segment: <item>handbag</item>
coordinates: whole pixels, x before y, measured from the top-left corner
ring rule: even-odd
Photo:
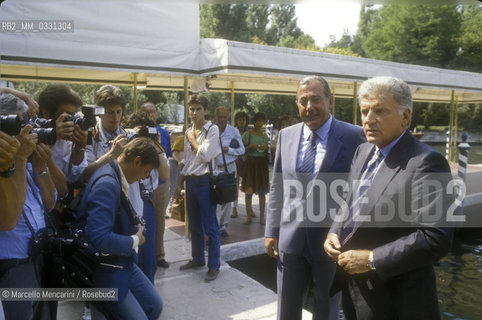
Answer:
[[[83,230],[75,228],[69,224],[58,230],[49,219],[49,214],[45,214],[47,227],[40,229],[35,233],[26,215],[23,212],[26,223],[32,233],[32,237],[29,246],[29,256],[35,259],[41,259],[46,269],[52,271],[47,273],[42,286],[52,288],[89,288],[93,287],[93,271],[99,264],[100,253],[91,246],[85,239]]]
[[[179,199],[174,199],[172,203],[171,210],[171,217],[174,219],[181,221],[185,221],[185,212],[184,201],[184,197]]]
[[[225,157],[223,151],[222,153],[223,160],[224,166],[224,171],[214,175],[212,166],[212,162],[209,163],[210,175],[210,194],[211,202],[217,204],[223,204],[235,201],[238,197],[238,185],[236,179],[235,173],[229,173],[227,167]],[[220,144],[222,150],[223,148],[220,136]]]

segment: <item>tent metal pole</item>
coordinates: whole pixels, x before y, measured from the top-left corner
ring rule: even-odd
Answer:
[[[354,82],[353,99],[353,124],[356,125],[357,123],[357,106],[358,108],[357,101],[357,82]]]
[[[234,86],[234,82],[232,81],[230,81],[231,91],[231,125],[234,126],[234,111],[235,97]]]
[[[454,133],[453,138],[452,153],[453,153],[452,158],[452,162],[455,163],[457,162],[457,156],[456,158],[457,148],[457,143],[458,123],[458,106],[459,108],[458,100],[458,96],[455,96],[455,100],[454,117]]]
[[[455,94],[453,89],[451,92],[451,97],[449,119],[449,144],[448,157],[447,161],[451,162],[452,160],[453,147],[452,146],[453,142],[454,122],[454,104]]]
[[[189,97],[188,82],[188,77],[184,75],[184,127],[187,131],[188,125],[188,101]],[[187,206],[185,205],[184,205],[185,221],[185,235],[187,239],[189,236],[189,222],[187,210]],[[186,204],[187,203],[186,199],[186,195],[184,193],[184,203]],[[184,190],[186,190],[186,187],[184,182]]]
[[[188,84],[188,80],[187,76],[184,76],[184,123],[187,130],[188,122],[188,106],[187,108],[189,96]]]
[[[138,103],[137,98],[138,98],[137,81],[137,72],[135,72],[133,73],[134,85],[134,112],[136,112],[138,108]]]

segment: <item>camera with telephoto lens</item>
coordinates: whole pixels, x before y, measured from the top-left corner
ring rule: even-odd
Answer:
[[[136,215],[135,218],[135,223],[136,225],[140,225],[144,227],[145,227],[146,223],[144,218],[145,217],[141,216]]]
[[[85,131],[95,126],[97,121],[96,117],[104,114],[104,107],[92,105],[84,105],[81,109],[82,116],[80,113],[73,114],[71,118],[67,118],[63,121],[73,121],[75,125],[79,125],[81,129]]]
[[[142,233],[145,237],[146,229],[146,224],[145,220],[143,216],[136,215],[134,219],[135,225],[140,225],[142,229]]]
[[[12,136],[17,135],[20,133],[22,127],[24,126],[25,122],[20,115],[0,115],[0,130]]]
[[[14,136],[19,134],[21,130],[26,124],[30,124],[33,128],[30,133],[36,133],[38,137],[38,143],[43,143],[49,145],[54,145],[56,141],[55,122],[54,120],[45,119],[41,118],[33,118],[28,120],[24,120],[21,115],[9,115],[5,116],[1,115],[0,118],[0,130],[10,135]]]
[[[142,137],[153,138],[157,138],[157,134],[158,134],[156,127],[143,126],[138,129],[139,130],[128,129],[126,130],[127,134],[126,137],[127,141],[130,141],[136,138]]]

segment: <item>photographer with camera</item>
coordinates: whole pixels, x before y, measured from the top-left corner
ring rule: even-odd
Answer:
[[[17,225],[22,211],[27,189],[26,182],[26,168],[27,158],[34,150],[37,140],[36,134],[30,135],[32,141],[26,139],[24,144],[21,144],[19,140],[24,138],[17,138],[1,131],[4,117],[2,117],[2,122],[0,124],[0,202],[4,207],[0,216],[0,231],[7,230],[11,230]],[[11,94],[4,94],[0,92],[0,114],[6,116],[18,113],[22,114],[27,111],[27,105]],[[27,125],[20,131],[19,136],[23,137],[27,136],[32,129],[32,125]]]
[[[152,198],[155,210],[156,234],[155,244],[157,266],[164,268],[169,268],[169,263],[165,260],[164,239],[164,235],[166,212],[170,197],[171,191],[173,194],[175,190],[170,191],[170,184],[167,180],[160,178],[158,187],[154,190]],[[150,102],[146,102],[141,105],[141,110],[145,112],[149,118],[149,119],[153,121],[159,134],[159,141],[164,151],[165,156],[169,159],[172,157],[171,142],[169,132],[165,129],[161,128],[156,122],[158,118],[158,111],[155,105]]]
[[[27,93],[20,91],[7,87],[0,87],[0,92],[3,93],[7,94],[11,94],[24,101],[28,107],[28,112],[27,110],[28,117],[32,118],[38,115],[39,110],[39,106],[37,102],[34,100],[32,96]]]
[[[39,94],[39,105],[40,115],[45,118],[54,120],[57,140],[51,149],[53,156],[53,161],[49,164],[49,168],[60,198],[64,197],[69,192],[67,183],[73,183],[79,179],[83,171],[87,166],[87,161],[85,155],[85,150],[88,132],[72,121],[72,117],[78,112],[82,102],[78,94],[69,87],[62,84],[51,84]]]
[[[138,266],[146,275],[153,284],[154,278],[157,267],[156,262],[156,234],[159,227],[156,222],[156,212],[154,204],[154,193],[159,187],[158,182],[159,178],[165,181],[169,180],[169,169],[166,155],[162,147],[159,142],[159,135],[154,123],[145,112],[139,111],[130,115],[125,121],[124,126],[132,129],[126,129],[128,141],[136,137],[148,137],[154,146],[155,146],[159,156],[159,167],[152,170],[150,176],[146,179],[137,181],[129,185],[128,197],[135,211],[144,218],[146,225],[146,233],[145,231],[146,242],[139,250]]]
[[[162,299],[154,286],[135,263],[135,253],[134,249],[146,241],[141,228],[135,218],[135,214],[127,198],[129,185],[141,179],[149,178],[152,169],[159,167],[159,153],[148,138],[135,138],[125,145],[121,154],[117,159],[96,170],[90,179],[83,195],[79,211],[80,215],[86,217],[85,235],[90,243],[102,253],[101,264],[94,270],[93,281],[96,288],[118,288],[118,302],[99,302],[102,312],[114,319],[157,319],[162,311]],[[96,306],[93,313],[99,311]],[[102,261],[108,259],[107,263]]]
[[[127,142],[125,136],[126,132],[120,127],[120,124],[126,103],[124,95],[120,88],[110,85],[104,85],[96,92],[95,99],[95,104],[104,108],[104,114],[100,116],[100,119],[95,126],[92,133],[92,144],[86,146],[86,153],[88,165],[83,175],[86,182],[93,173],[97,169],[117,158],[122,152],[124,146]]]
[[[52,209],[56,199],[55,187],[52,181],[47,164],[51,161],[52,155],[48,146],[42,143],[37,143],[37,134],[31,134],[32,126],[27,123],[15,138],[21,143],[14,156],[15,170],[12,177],[18,174],[18,182],[25,178],[26,187],[21,189],[21,182],[18,186],[18,196],[17,201],[21,201],[23,208],[18,224],[11,231],[0,231],[0,288],[40,288],[43,276],[41,256],[37,255],[41,248],[35,245],[38,232],[45,227],[45,213]],[[55,310],[51,312],[49,303],[42,301],[23,301],[2,301],[3,307],[6,319],[48,319],[55,318]],[[28,108],[23,101],[11,95],[2,96],[0,98],[0,111],[2,115],[23,115]],[[22,198],[23,189],[26,193],[24,202]],[[3,123],[0,130],[4,130]]]

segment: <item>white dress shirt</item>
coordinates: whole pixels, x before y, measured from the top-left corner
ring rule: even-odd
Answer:
[[[213,160],[221,154],[219,139],[219,130],[217,126],[211,123],[211,121],[207,121],[204,125],[201,132],[197,137],[197,141],[199,145],[197,153],[195,152],[187,138],[187,133],[193,131],[192,126],[187,130],[184,139],[184,157],[182,161],[184,167],[181,173],[184,176],[200,176],[209,173],[209,162]]]
[[[104,155],[110,150],[113,145],[108,143],[110,140],[114,140],[117,135],[122,134],[127,134],[121,127],[118,127],[116,131],[112,135],[105,131],[99,120],[96,125],[96,128],[99,134],[98,141],[94,140],[92,145],[86,145],[86,155],[88,164],[92,163]]]
[[[139,181],[137,181],[129,185],[128,192],[128,198],[134,210],[138,215],[143,216],[143,212],[144,202],[142,199],[140,192]],[[144,186],[149,192],[153,192],[158,186],[159,175],[157,169],[153,169],[150,174],[150,176],[146,179],[141,180]]]
[[[55,144],[51,148],[52,155],[55,162],[59,168],[65,175],[68,182],[74,182],[79,179],[84,170],[88,166],[87,159],[85,153],[82,161],[80,164],[71,166],[70,173],[69,170],[69,165],[72,153],[72,142],[67,140],[57,140]]]
[[[329,119],[319,128],[315,131],[318,136],[316,143],[315,169],[314,173],[319,172],[320,169],[325,156],[329,131],[331,127],[332,120],[332,116],[330,115]],[[310,144],[309,138],[312,132],[304,123],[297,159],[297,168],[298,170],[302,162],[307,149]]]
[[[243,144],[241,136],[237,128],[227,124],[225,129],[221,135],[221,141],[223,147],[229,147],[228,151],[227,153],[224,153],[225,159],[227,164],[233,163],[237,158],[239,156],[243,155],[245,152],[244,144]],[[237,148],[230,148],[229,145],[233,139],[237,139],[239,147]],[[218,157],[217,166],[223,166],[224,164],[222,155]]]

